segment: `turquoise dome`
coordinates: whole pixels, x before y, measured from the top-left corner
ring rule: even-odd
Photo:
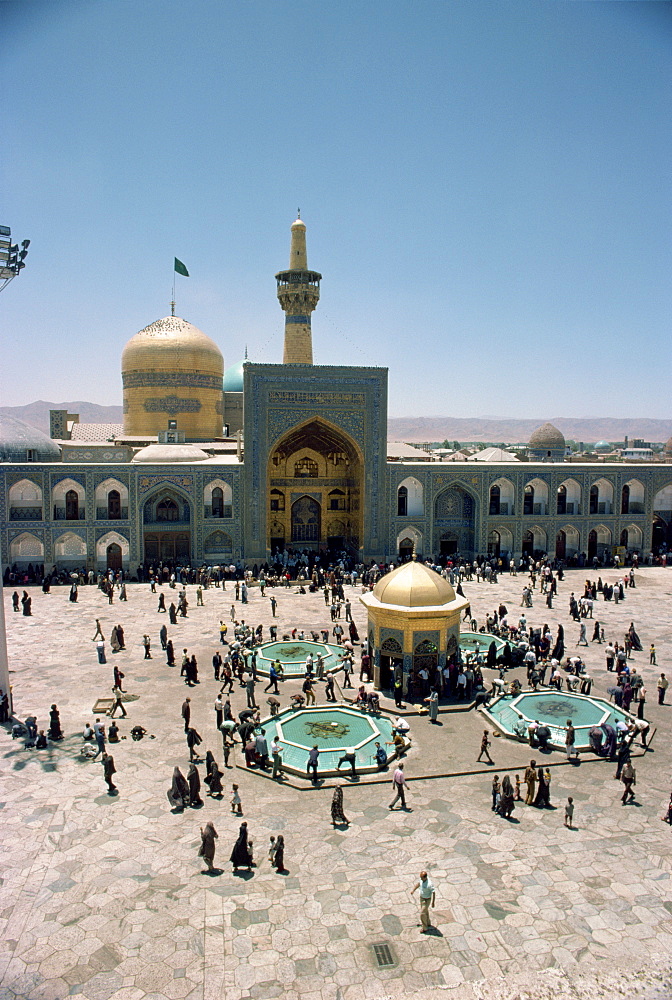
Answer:
[[[610,443],[604,440],[601,440],[596,443],[594,447],[594,451],[611,451],[612,447]]]
[[[247,359],[243,359],[238,363],[232,366],[225,371],[223,379],[223,384],[224,392],[243,392],[244,370],[244,366]]]

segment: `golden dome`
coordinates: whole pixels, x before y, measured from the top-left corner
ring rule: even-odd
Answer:
[[[448,581],[421,562],[410,561],[397,568],[379,580],[373,590],[373,596],[382,604],[409,608],[441,606],[456,600],[455,591]]]
[[[143,371],[200,372],[223,376],[224,366],[222,354],[216,344],[200,330],[182,318],[175,316],[167,316],[147,326],[128,341],[122,354],[122,376],[129,372]]]
[[[168,420],[175,420],[178,431],[184,432],[186,440],[215,440],[223,435],[223,383],[224,363],[222,355],[216,344],[200,330],[180,317],[168,316],[151,324],[129,340],[122,354],[122,374],[124,409],[124,434],[129,435],[154,435],[168,428]]]

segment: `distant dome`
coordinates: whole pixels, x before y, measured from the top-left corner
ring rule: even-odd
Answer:
[[[46,434],[24,422],[8,415],[0,415],[0,462],[25,462],[29,461],[50,462],[61,461],[61,448]]]
[[[122,373],[124,412],[124,433],[128,435],[156,434],[167,427],[168,419],[176,420],[178,429],[184,432],[187,440],[212,440],[222,435],[223,391],[222,383],[224,367],[223,357],[217,345],[199,329],[180,317],[168,316],[147,326],[128,341],[122,353]]]
[[[224,374],[224,378],[223,382],[224,392],[243,392],[244,382],[244,365],[248,359],[244,359],[227,369]]]
[[[133,463],[150,464],[170,464],[184,462],[198,462],[207,460],[210,456],[196,446],[185,444],[151,444],[138,451],[132,460]]]
[[[604,440],[602,440],[597,442],[594,446],[594,451],[611,451],[612,447],[610,443]]]
[[[411,608],[446,605],[456,599],[455,591],[448,581],[424,564],[415,560],[404,564],[380,579],[373,589],[373,596],[382,604]]]
[[[566,443],[563,433],[548,421],[533,432],[529,440],[529,447],[535,449],[561,449],[564,451]]]

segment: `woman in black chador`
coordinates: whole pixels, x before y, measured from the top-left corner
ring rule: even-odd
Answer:
[[[564,629],[562,625],[559,625],[556,641],[551,655],[553,659],[561,661],[564,655],[565,646],[564,641]]]
[[[223,792],[222,781],[221,782],[222,774],[214,757],[211,751],[207,751],[206,756],[206,777],[203,779],[208,786],[209,790],[208,794],[221,796]]]
[[[284,872],[284,836],[279,835],[276,841],[274,857],[274,862],[277,872]]]
[[[193,761],[190,765],[187,778],[189,789],[189,805],[193,808],[197,808],[203,805],[200,793],[201,783],[198,771]]]
[[[538,786],[536,796],[533,805],[539,808],[546,808],[550,807],[550,785],[547,774],[545,772],[543,767],[538,768]]]
[[[52,740],[63,740],[63,734],[61,728],[59,711],[56,705],[52,704],[50,712],[50,719],[49,738]]]
[[[251,871],[251,859],[249,853],[247,842],[248,838],[247,822],[244,821],[240,827],[239,834],[232,851],[230,858],[235,873],[240,868],[246,868]]]
[[[166,794],[172,807],[181,811],[189,804],[190,798],[190,791],[188,783],[178,767],[174,767],[171,787]]]

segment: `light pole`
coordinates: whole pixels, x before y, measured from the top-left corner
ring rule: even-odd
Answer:
[[[12,243],[10,227],[0,225],[0,292],[20,273],[25,266],[25,259],[28,253],[28,248],[31,240],[23,240],[20,246]]]
[[[24,268],[30,240],[23,240],[20,249],[18,244],[12,244],[10,227],[0,226],[0,292],[4,289],[20,272]],[[0,689],[9,696],[9,708],[10,720],[13,715],[13,692],[10,682],[6,640],[6,628],[4,612],[4,601],[2,571],[2,561],[0,555]]]

